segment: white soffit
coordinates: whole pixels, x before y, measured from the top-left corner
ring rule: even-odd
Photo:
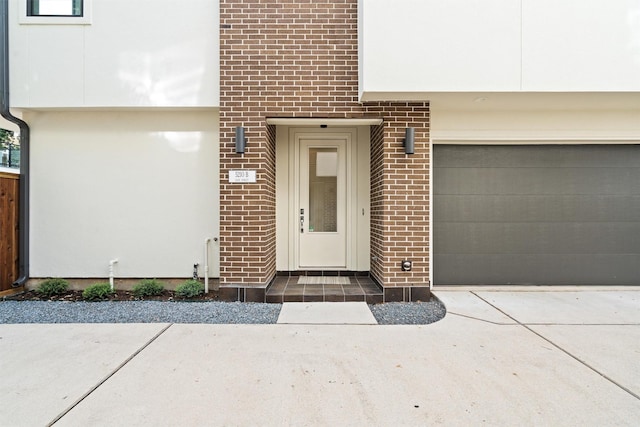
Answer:
[[[330,118],[326,119],[316,118],[267,118],[266,121],[268,125],[295,126],[319,126],[323,125],[330,126],[369,126],[382,124],[383,120],[382,118],[362,118],[342,119]]]

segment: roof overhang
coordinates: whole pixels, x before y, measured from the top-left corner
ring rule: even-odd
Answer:
[[[335,118],[267,118],[266,121],[268,125],[287,126],[347,126],[373,126],[382,124],[383,120],[382,118],[349,118],[345,119]]]

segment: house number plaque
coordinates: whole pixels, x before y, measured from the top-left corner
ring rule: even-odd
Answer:
[[[229,183],[257,183],[257,174],[255,170],[247,170],[244,169],[240,170],[229,170]]]

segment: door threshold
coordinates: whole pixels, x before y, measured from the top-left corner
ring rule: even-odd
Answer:
[[[278,276],[288,277],[301,276],[330,276],[369,277],[369,271],[336,270],[325,270],[319,269],[317,270],[303,270],[283,271],[279,271],[275,274]]]

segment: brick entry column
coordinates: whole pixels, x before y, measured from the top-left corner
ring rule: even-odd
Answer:
[[[430,204],[429,191],[430,187],[429,172],[430,165],[429,144],[429,103],[378,103],[374,105],[366,104],[367,111],[379,113],[384,119],[384,124],[372,128],[371,155],[371,250],[372,254],[371,275],[385,287],[385,301],[407,301],[426,300],[429,296],[429,238]],[[409,155],[404,152],[403,143],[406,127],[415,127],[415,154]],[[412,261],[412,271],[401,271],[402,260]]]
[[[266,125],[264,119],[255,118],[251,121],[231,114],[221,113],[220,158],[221,181],[220,190],[220,251],[221,285],[235,284],[245,286],[266,286],[275,274],[275,127]],[[229,171],[238,169],[256,170],[257,183],[230,183],[228,177]],[[248,143],[244,154],[235,154],[235,126],[245,126]]]

